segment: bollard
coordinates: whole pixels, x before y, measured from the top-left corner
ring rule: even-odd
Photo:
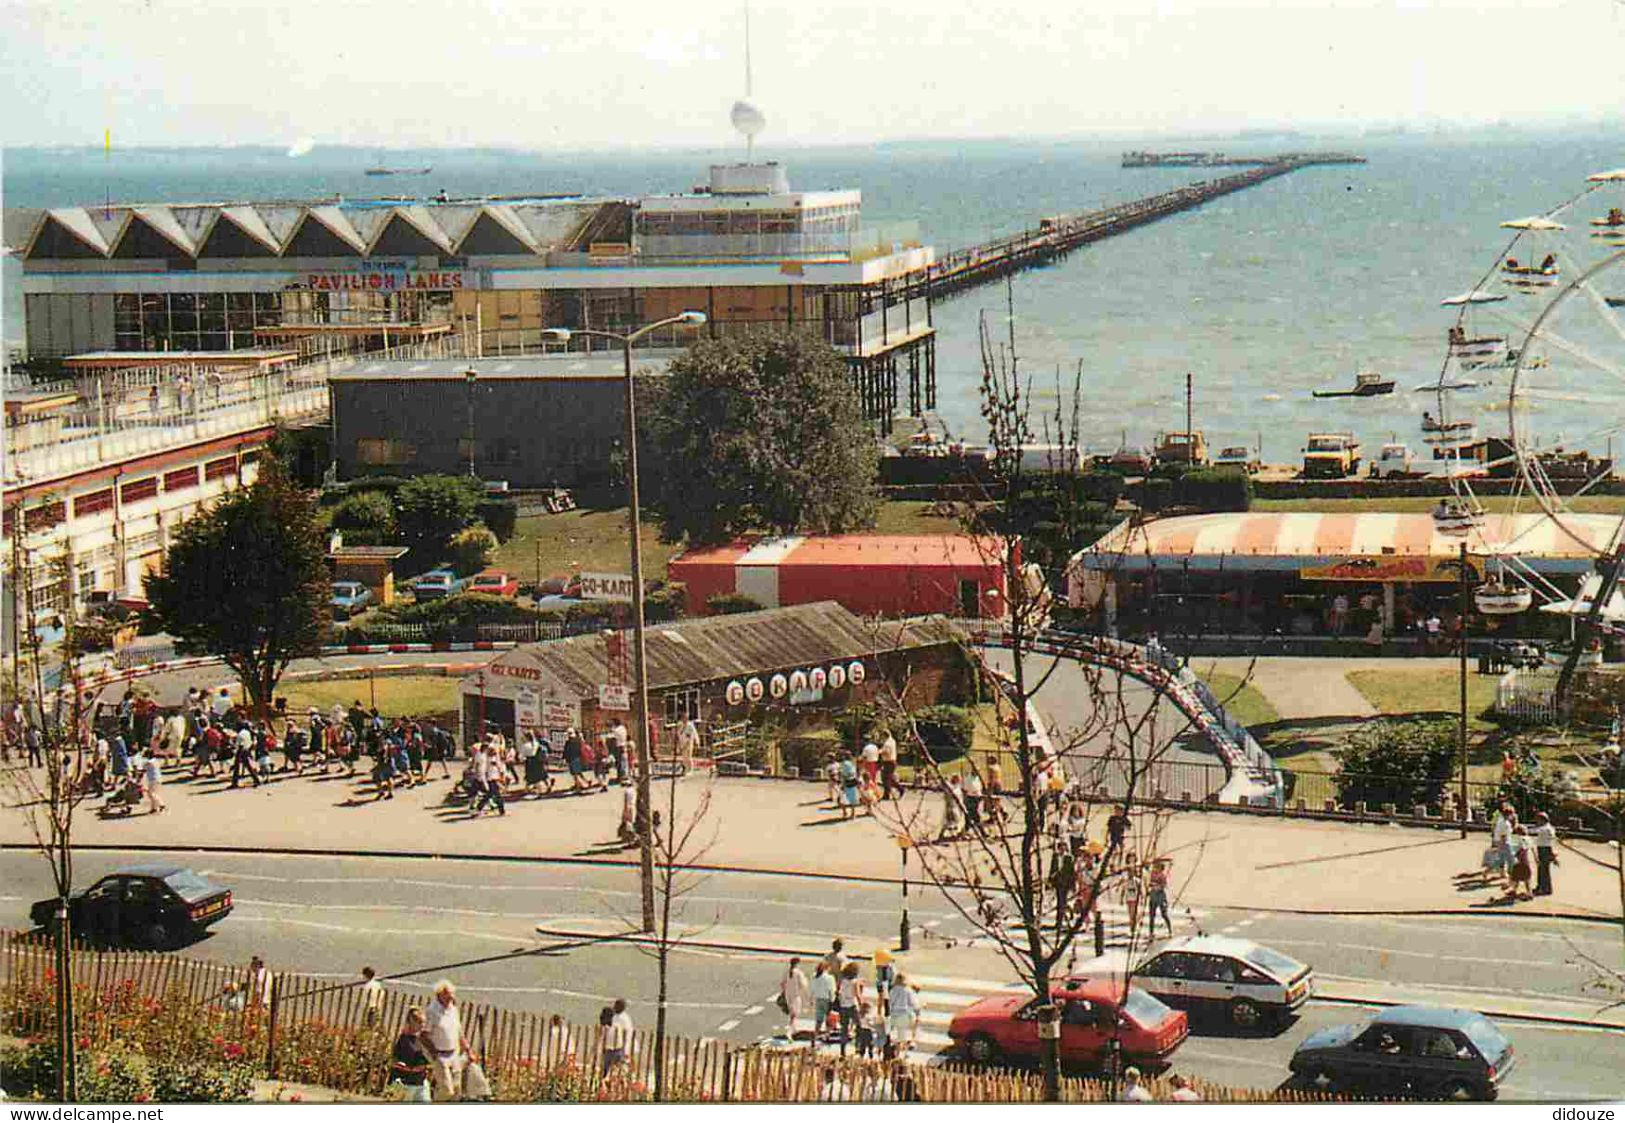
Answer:
[[[1423,819],[1431,817],[1430,809],[1426,805],[1420,804],[1413,805],[1412,817],[1418,819]]]
[[[1094,919],[1094,938],[1095,954],[1097,958],[1105,955],[1105,930],[1103,917],[1097,909]]]
[[[1354,815],[1364,818],[1367,814],[1367,802],[1363,800],[1356,802],[1354,806]]]
[[[1204,803],[1208,805],[1215,806],[1219,805],[1219,793],[1215,792],[1209,792],[1204,799]]]
[[[1337,813],[1337,806],[1335,800],[1331,798],[1326,798],[1323,802],[1323,812],[1328,814]]]
[[[1187,789],[1181,791],[1180,796],[1181,801],[1187,803],[1194,802],[1193,793]]]
[[[1381,805],[1383,814],[1389,817],[1394,817],[1397,813],[1397,806],[1393,803],[1384,803]]]

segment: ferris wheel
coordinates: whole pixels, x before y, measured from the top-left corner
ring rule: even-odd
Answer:
[[[1625,168],[1591,175],[1578,193],[1546,212],[1500,223],[1512,235],[1494,262],[1471,289],[1442,303],[1457,310],[1437,381],[1418,388],[1435,394],[1438,412],[1423,413],[1423,438],[1446,460],[1453,496],[1434,512],[1439,532],[1464,538],[1485,560],[1488,579],[1477,595],[1479,611],[1496,616],[1521,612],[1535,605],[1604,627],[1625,628],[1625,594],[1618,581],[1625,554],[1625,518],[1598,509],[1603,486],[1614,474],[1615,458],[1625,454],[1625,174]],[[1577,589],[1563,589],[1526,560],[1541,552],[1589,562]],[[1512,491],[1503,508],[1491,514],[1479,497],[1485,479],[1511,479]]]

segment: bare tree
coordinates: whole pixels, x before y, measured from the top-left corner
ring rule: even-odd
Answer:
[[[15,732],[30,743],[36,738],[43,767],[36,771],[30,764],[31,751],[1,770],[6,802],[22,817],[36,849],[50,870],[57,904],[50,928],[55,952],[55,997],[58,1046],[58,1096],[64,1102],[73,1102],[77,1096],[69,903],[74,883],[72,836],[75,811],[87,794],[83,784],[84,738],[89,730],[72,613],[65,610],[58,685],[48,688],[41,638],[36,627],[37,606],[32,551],[22,542],[26,533],[20,510],[14,510],[9,576],[18,607],[14,614],[12,701],[21,717]],[[55,585],[69,591],[74,573],[72,557],[65,551],[48,563]]]
[[[983,639],[1009,651],[1008,670],[979,672],[993,685],[995,737],[1001,759],[1014,761],[1014,783],[983,797],[995,817],[966,825],[951,770],[939,763],[909,714],[908,690],[892,691],[888,716],[914,745],[921,781],[944,800],[943,829],[938,830],[927,799],[918,796],[878,804],[876,813],[919,857],[920,870],[961,916],[1004,957],[1035,996],[1031,1011],[1040,1018],[1046,1098],[1060,1098],[1059,1024],[1051,996],[1056,977],[1075,959],[1077,945],[1106,894],[1120,891],[1133,913],[1148,869],[1161,854],[1166,813],[1142,807],[1171,739],[1159,722],[1165,693],[1152,673],[1146,690],[1126,686],[1127,674],[1099,667],[1099,650],[1087,638],[1046,635],[1051,604],[1047,584],[1023,562],[1022,539],[1008,508],[1023,491],[1028,451],[1041,434],[1059,462],[1049,465],[1058,475],[1076,474],[1081,369],[1073,382],[1069,412],[1057,378],[1055,412],[1033,425],[1030,385],[1021,379],[1015,348],[1013,301],[1006,301],[1012,326],[1008,341],[995,345],[983,318],[980,334],[983,365],[982,412],[990,431],[992,478],[985,505],[966,523],[1001,570],[1005,589],[1004,620]],[[1066,663],[1080,679],[1066,691],[1076,702],[1071,727],[1055,738],[1045,733],[1032,699]],[[1069,802],[1090,817],[1109,807],[1113,818],[1104,844],[1074,854],[1061,821]],[[1132,965],[1141,930],[1131,924],[1127,962]],[[1040,667],[1045,652],[1055,656],[1047,667]]]

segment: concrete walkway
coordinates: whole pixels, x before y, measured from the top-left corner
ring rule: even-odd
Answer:
[[[1412,669],[1430,660],[1410,660],[1346,659],[1276,656],[1266,656],[1253,660],[1236,657],[1194,658],[1190,664],[1199,676],[1211,668],[1229,675],[1243,677],[1268,700],[1284,720],[1324,719],[1341,717],[1357,720],[1373,716],[1377,711],[1345,676],[1352,669],[1379,670],[1389,663],[1398,663]]]
[[[1302,821],[1218,811],[1167,814],[1160,850],[1173,858],[1175,898],[1193,906],[1352,913],[1492,911],[1619,919],[1621,906],[1610,847],[1587,843],[1562,858],[1554,896],[1508,904],[1465,875],[1477,870],[1486,837],[1433,829]],[[164,789],[168,812],[102,819],[88,803],[75,816],[75,842],[82,846],[183,849],[405,854],[630,862],[636,855],[614,841],[622,803],[619,792],[512,802],[507,815],[477,818],[443,801],[451,783],[438,778],[425,787],[400,791],[392,801],[371,802],[369,789],[334,773],[230,790],[220,782],[169,782]],[[883,817],[844,821],[823,805],[824,786],[806,782],[692,777],[677,784],[677,815],[687,818],[707,795],[710,803],[694,862],[712,866],[855,878],[896,879],[901,868],[895,834],[901,821],[913,820],[912,835],[927,838],[940,813],[940,799],[915,796],[886,807]],[[0,843],[26,847],[32,843],[21,815],[0,815]],[[1140,846],[1148,849],[1153,823],[1148,815],[1135,826]],[[665,809],[670,789],[666,781],[655,786],[656,808]],[[1103,835],[1105,809],[1099,809],[1093,834]]]

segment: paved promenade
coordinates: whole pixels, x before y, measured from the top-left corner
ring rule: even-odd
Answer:
[[[1481,832],[1461,840],[1456,831],[1277,819],[1219,811],[1170,814],[1162,849],[1174,859],[1174,886],[1178,899],[1191,906],[1357,913],[1495,911],[1617,919],[1620,915],[1619,885],[1603,844],[1583,844],[1562,855],[1553,896],[1507,904],[1494,890],[1459,877],[1477,869],[1486,838]],[[394,800],[371,802],[370,787],[335,774],[279,778],[261,788],[228,789],[222,781],[172,779],[164,786],[168,812],[101,819],[96,804],[83,805],[75,821],[75,841],[82,846],[288,850],[632,861],[636,855],[614,842],[622,803],[619,792],[512,801],[507,815],[470,818],[462,808],[444,803],[451,783],[438,777],[425,787],[399,790]],[[896,880],[900,853],[885,822],[868,818],[845,822],[822,804],[823,786],[804,782],[739,779],[708,780],[697,775],[678,782],[678,815],[687,815],[709,785],[712,796],[707,824],[695,835],[713,839],[699,862],[717,867]],[[25,846],[31,840],[19,815],[0,816],[0,842]],[[941,801],[911,795],[903,806],[934,822]],[[665,807],[669,781],[656,784],[656,807]]]

